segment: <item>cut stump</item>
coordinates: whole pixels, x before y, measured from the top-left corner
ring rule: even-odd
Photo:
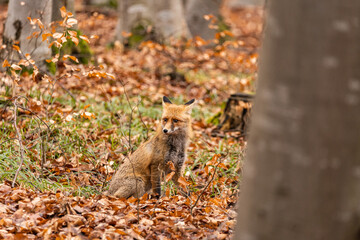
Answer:
[[[251,94],[241,93],[231,94],[226,104],[224,111],[220,118],[220,123],[212,132],[212,136],[222,136],[221,132],[238,132],[240,135],[240,137],[246,137],[250,120],[251,109],[252,107],[252,102],[255,95]]]

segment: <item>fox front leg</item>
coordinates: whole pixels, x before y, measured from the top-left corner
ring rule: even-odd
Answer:
[[[173,177],[173,181],[177,187],[178,186],[179,186],[178,180],[180,176],[181,177],[183,173],[183,169],[185,157],[184,155],[181,155],[181,157],[177,159],[177,160],[174,165],[175,165],[175,175]]]
[[[152,164],[151,167],[151,181],[152,189],[153,193],[159,196],[161,195],[161,172],[158,164]]]

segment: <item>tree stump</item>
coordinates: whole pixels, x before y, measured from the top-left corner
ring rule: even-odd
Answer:
[[[248,126],[249,126],[251,110],[252,106],[252,101],[255,95],[243,93],[237,93],[231,95],[228,100],[225,108],[224,112],[220,118],[220,123],[212,132],[212,136],[221,136],[221,132],[236,132],[240,133],[240,137],[245,137],[247,134]]]

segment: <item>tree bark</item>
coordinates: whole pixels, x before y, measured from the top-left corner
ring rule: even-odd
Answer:
[[[116,28],[116,33],[115,38],[123,43],[124,39],[123,32],[127,32],[127,33],[131,32],[132,27],[133,27],[141,21],[144,20],[150,22],[154,14],[153,9],[149,7],[154,4],[153,0],[118,0],[118,20]]]
[[[85,0],[85,4],[88,5],[105,5],[109,3],[109,0]]]
[[[248,128],[250,121],[252,102],[254,95],[243,93],[237,93],[231,95],[228,100],[225,107],[223,114],[221,116],[219,125],[212,132],[212,136],[221,136],[221,131],[230,132],[239,132],[241,136],[245,137],[248,132]]]
[[[13,49],[12,45],[18,42],[21,50],[24,55],[28,53],[31,54],[32,59],[36,61],[40,68],[43,63],[43,61],[51,56],[51,49],[48,48],[46,40],[43,43],[41,36],[38,38],[27,39],[27,37],[32,35],[35,32],[39,32],[41,31],[37,25],[31,25],[27,17],[36,18],[40,19],[45,27],[51,22],[52,10],[52,0],[10,0],[8,10],[8,16],[5,23],[3,42],[7,47],[0,53],[0,59],[18,60],[22,57]]]
[[[260,64],[259,85],[254,107],[247,159],[245,163],[243,180],[239,202],[237,225],[234,239],[247,240],[302,240],[306,239],[343,240],[359,240],[360,231],[360,111],[360,0],[292,0],[268,1],[269,8],[265,36]]]
[[[186,8],[185,13],[186,17],[186,21],[192,36],[199,36],[204,39],[208,40],[213,39],[215,34],[218,30],[209,28],[209,20],[204,19],[204,15],[212,14],[216,17],[220,17],[220,12],[221,0],[186,0]]]
[[[67,11],[71,12],[75,17],[75,4],[74,0],[55,0],[57,1],[53,1],[52,10],[52,21],[57,21],[62,20],[60,9],[61,7],[65,6]]]
[[[245,6],[261,6],[265,4],[265,0],[228,0],[226,4],[230,9],[235,8],[233,9],[241,8]]]
[[[154,5],[155,9],[155,17],[154,21],[156,30],[158,28],[159,33],[162,37],[166,39],[170,37],[176,37],[174,38],[185,37],[190,37],[190,33],[188,28],[186,22],[184,15],[184,7],[181,0],[171,0],[173,1],[165,0],[156,0]]]
[[[155,33],[159,41],[165,40],[171,37],[189,37],[190,35],[184,16],[184,8],[181,0],[170,0],[172,1],[164,0],[118,0],[118,10],[119,16],[116,31],[116,39],[124,41],[123,32],[131,32],[132,28],[138,24],[144,22],[144,21],[156,28],[155,29]]]

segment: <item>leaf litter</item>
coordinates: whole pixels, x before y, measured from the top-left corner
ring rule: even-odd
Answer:
[[[28,128],[33,118],[24,117],[19,120],[19,127],[26,130],[23,140],[28,155],[35,160],[24,168],[33,173],[38,177],[71,187],[51,191],[25,187],[23,183],[11,188],[11,178],[5,177],[0,185],[0,239],[207,239],[230,239],[235,225],[239,177],[246,143],[243,139],[211,137],[210,133],[214,125],[206,121],[203,116],[195,117],[193,125],[195,136],[190,145],[185,175],[179,179],[179,190],[171,186],[171,172],[166,178],[163,197],[155,199],[146,193],[141,199],[118,199],[100,194],[122,160],[133,150],[126,135],[120,137],[114,147],[108,140],[119,133],[117,124],[128,124],[129,116],[121,111],[111,112],[112,127],[105,128],[95,123],[100,117],[91,106],[113,101],[119,96],[128,95],[134,107],[139,94],[145,108],[160,103],[159,99],[164,95],[177,97],[196,98],[200,109],[207,108],[209,113],[215,114],[221,110],[220,105],[230,94],[240,91],[254,91],[253,83],[257,72],[257,52],[261,31],[262,9],[252,9],[229,13],[229,19],[235,19],[233,33],[237,39],[213,48],[203,48],[204,43],[202,39],[184,42],[174,42],[168,45],[151,42],[145,42],[136,49],[125,50],[115,44],[114,50],[105,47],[112,37],[109,32],[114,33],[116,21],[115,15],[82,11],[77,14],[78,26],[89,36],[102,36],[98,38],[91,37],[91,47],[95,53],[96,66],[72,65],[66,63],[67,57],[58,62],[58,73],[67,76],[58,80],[63,89],[75,93],[78,99],[76,106],[66,102],[52,101],[45,98],[31,99],[26,102],[26,108],[19,108],[19,116],[35,116],[44,120],[49,112],[52,118],[46,124],[57,126],[48,137],[56,130],[70,136],[77,127],[75,142],[67,142],[48,150],[42,168],[47,169],[40,174],[40,152],[37,143],[49,129],[43,126],[39,129]],[[50,93],[47,81],[40,80],[35,83],[31,77],[24,75],[19,82],[20,92],[27,92],[34,88],[50,95],[56,99],[68,94],[60,89]],[[86,143],[83,147],[92,147],[92,152],[64,151],[63,146],[80,144],[81,140]],[[133,116],[140,119],[151,134],[157,122],[152,116]],[[129,139],[136,147],[145,137],[140,133],[133,132]],[[86,186],[93,186],[97,193],[77,194],[75,190]],[[0,112],[1,119],[12,121],[13,115],[8,107]],[[0,7],[0,18],[5,19],[6,8]],[[239,20],[238,13],[247,18],[254,16],[248,21]],[[14,131],[9,129],[7,137],[14,138]],[[18,146],[14,145],[12,151],[18,151]],[[5,81],[7,77],[2,73],[1,78]]]

